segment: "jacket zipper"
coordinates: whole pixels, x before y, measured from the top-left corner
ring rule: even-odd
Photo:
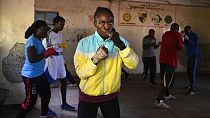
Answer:
[[[104,95],[104,87],[105,81],[104,83],[106,72],[106,60],[104,60],[104,73],[102,79],[102,95]]]
[[[84,90],[89,79],[88,78],[82,87],[81,91],[84,92]]]

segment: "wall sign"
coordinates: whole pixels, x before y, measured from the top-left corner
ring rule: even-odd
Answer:
[[[176,20],[176,6],[171,5],[167,5],[158,3],[138,2],[120,2],[119,7],[119,25],[122,26],[131,26],[154,27],[167,27],[171,25],[171,23],[175,22]]]

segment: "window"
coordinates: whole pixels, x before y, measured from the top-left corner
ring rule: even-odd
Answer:
[[[35,11],[35,22],[36,20],[40,20],[47,21],[45,22],[49,25],[48,26],[52,28],[53,26],[53,18],[57,16],[58,15],[60,14],[58,12],[46,11]]]

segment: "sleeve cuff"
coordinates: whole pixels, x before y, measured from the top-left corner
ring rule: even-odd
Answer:
[[[90,66],[94,68],[97,67],[97,64],[94,64],[92,60],[93,59],[88,60],[90,61]]]
[[[119,51],[120,56],[125,58],[126,57],[129,55],[130,51],[131,50],[129,46],[125,46],[127,47],[123,50]]]

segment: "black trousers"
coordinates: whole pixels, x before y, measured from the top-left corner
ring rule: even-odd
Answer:
[[[171,66],[167,64],[160,64],[161,80],[162,80],[161,83],[162,81],[161,86],[162,84],[161,89],[158,96],[156,100],[159,101],[159,100],[163,100],[163,97],[166,96],[170,95],[169,88],[173,82],[175,71],[175,67]]]
[[[146,79],[148,75],[148,71],[150,71],[150,82],[155,82],[156,72],[156,57],[154,56],[152,57],[144,57],[143,60],[144,67],[143,80],[145,80]]]
[[[41,100],[41,116],[47,116],[48,107],[51,95],[50,86],[50,85],[45,75],[46,74],[44,74],[40,76],[35,78],[29,78],[22,76],[25,86],[25,93],[26,97],[24,101],[22,102],[20,110],[16,118],[24,118],[27,113],[33,108],[36,103],[38,95],[40,96]]]
[[[62,104],[65,104],[66,103],[66,99],[67,87],[67,79],[60,79],[61,86],[60,91],[61,89],[62,102]]]
[[[100,109],[103,115],[103,118],[120,118],[120,111],[118,98],[116,98],[114,99],[109,101],[96,103],[92,103],[81,101],[79,101],[78,110],[78,118],[96,118],[97,116],[98,109],[100,106]]]

